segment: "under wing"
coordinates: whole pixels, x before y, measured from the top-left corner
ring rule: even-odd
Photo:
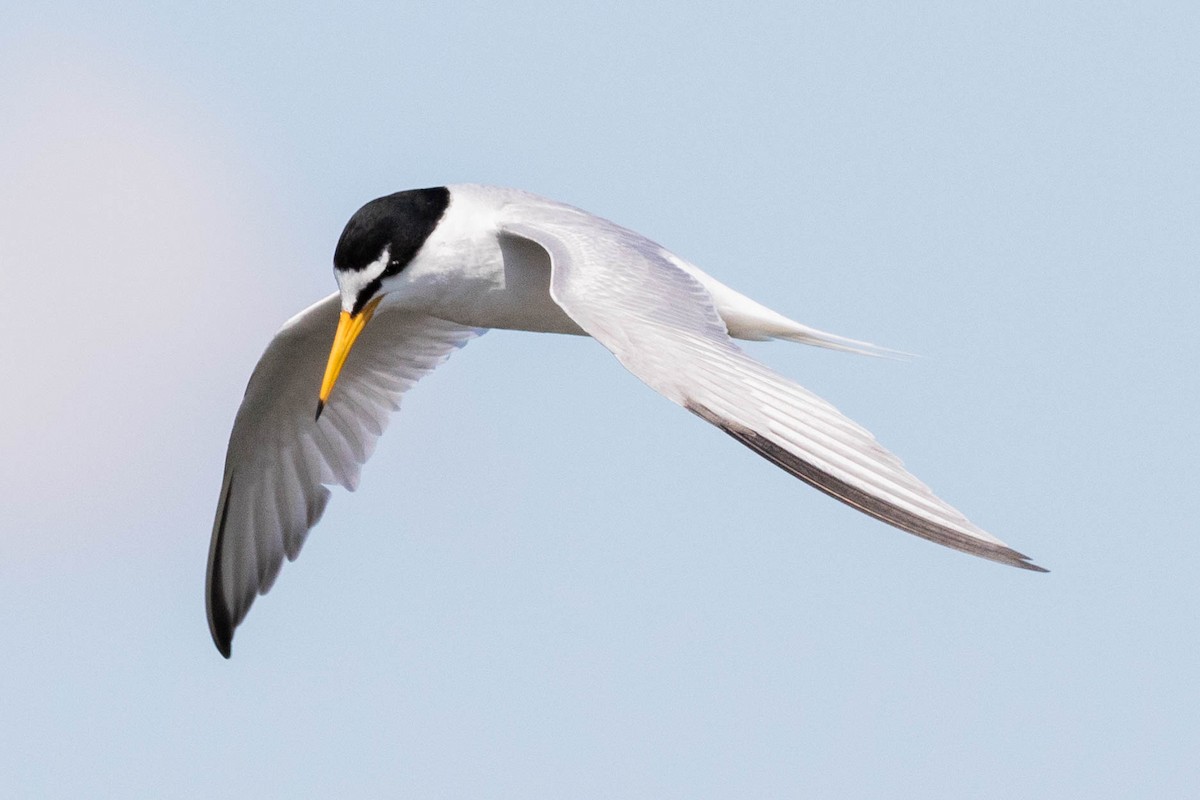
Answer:
[[[341,308],[339,295],[333,294],[288,321],[267,348],[254,370],[233,426],[210,547],[206,586],[206,603],[210,630],[217,648],[229,658],[233,633],[257,596],[269,591],[284,561],[296,559],[308,533],[322,515],[330,494],[327,485],[339,484],[352,491],[357,485],[361,465],[368,459],[404,392],[481,331],[420,314],[380,307],[355,344],[319,422],[314,420],[317,395]]]

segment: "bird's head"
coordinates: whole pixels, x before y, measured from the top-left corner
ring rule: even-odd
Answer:
[[[347,223],[337,244],[333,260],[335,275],[342,298],[342,310],[320,391],[316,415],[318,419],[329,397],[352,346],[371,318],[385,294],[395,286],[396,278],[411,261],[434,230],[449,204],[450,194],[446,187],[437,187],[396,193],[370,201],[357,211]]]

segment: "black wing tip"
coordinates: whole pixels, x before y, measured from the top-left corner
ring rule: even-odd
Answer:
[[[985,547],[981,545],[980,550],[966,550],[962,548],[956,548],[973,555],[977,555],[991,561],[1037,573],[1050,573],[1048,569],[1032,563],[1031,557],[1004,545],[993,545]]]
[[[213,642],[224,658],[229,659],[231,655],[231,643],[235,626],[230,611],[221,597],[222,576],[221,563],[224,534],[227,522],[234,476],[232,470],[223,488],[209,556],[208,571],[206,583],[206,602],[208,622]]]
[[[235,627],[231,615],[222,600],[216,594],[215,586],[210,592],[207,605],[209,629],[214,644],[222,656],[226,659],[231,659],[231,644]]]
[[[945,546],[992,561],[1033,572],[1048,573],[1048,569],[1032,563],[1027,556],[1002,544],[993,544],[970,539],[952,530],[925,520],[913,514],[872,496],[816,468],[757,432],[726,420],[701,404],[685,403],[685,408],[723,431],[776,465],[815,488],[868,515],[907,532]]]
[[[209,628],[214,645],[225,659],[229,659],[231,655],[231,644],[235,627],[230,613],[225,604],[217,594],[219,583],[215,583],[210,587],[207,607]],[[219,571],[216,576],[219,582]]]
[[[1050,573],[1048,569],[1032,563],[1029,556],[1005,546],[996,546],[974,550],[966,550],[962,548],[956,548],[973,555],[977,555],[989,560],[1006,565],[1037,573]]]
[[[213,640],[220,654],[227,660],[231,658],[231,652],[232,630],[227,630],[219,631],[213,628],[212,632]]]

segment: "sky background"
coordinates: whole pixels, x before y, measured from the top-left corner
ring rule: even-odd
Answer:
[[[0,364],[6,378],[0,400],[0,792],[7,797],[559,797],[1116,798],[1190,795],[1200,783],[1199,423],[1200,11],[1195,3],[503,3],[177,4],[11,3],[0,13]],[[230,662],[211,645],[202,602],[205,562],[229,429],[253,364],[283,320],[334,289],[330,254],[345,221],[362,202],[396,190],[463,181],[517,186],[577,205],[647,234],[746,294],[810,325],[921,355],[910,362],[871,359],[772,342],[748,349],[862,422],[939,494],[1052,573],[1034,575],[939,548],[860,515],[806,487],[644,387],[593,341],[497,331],[471,344],[413,390],[352,495],[336,489],[325,518],[237,633]]]

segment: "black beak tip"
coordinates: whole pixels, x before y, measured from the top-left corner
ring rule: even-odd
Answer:
[[[325,402],[319,399],[318,402],[314,419],[314,422],[319,421],[321,415],[325,406]]]

